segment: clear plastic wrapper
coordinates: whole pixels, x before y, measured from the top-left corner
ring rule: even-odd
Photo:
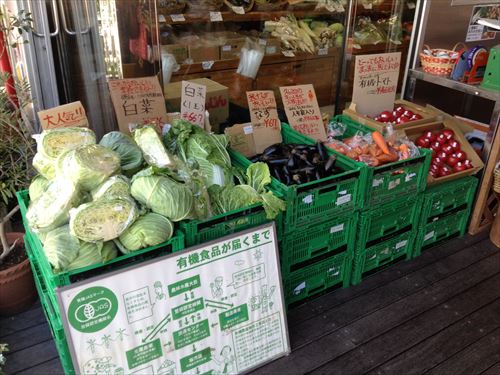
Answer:
[[[38,199],[45,192],[47,188],[50,183],[46,178],[41,175],[36,175],[32,180],[29,187],[29,193],[30,201],[33,201]]]
[[[255,43],[247,39],[246,45],[241,49],[239,65],[237,69],[237,73],[243,76],[255,79],[257,75],[261,65],[263,59],[265,54],[265,50],[263,46],[257,43]]]
[[[37,142],[37,151],[50,158],[58,158],[63,153],[70,150],[75,149],[81,146],[95,144],[96,142],[96,137],[93,131],[87,128],[81,127],[68,127],[66,128],[60,128],[44,130],[41,134],[33,136]]]
[[[133,132],[134,139],[142,151],[146,162],[151,166],[159,168],[169,168],[174,169],[175,167],[174,158],[164,146],[160,137],[156,130],[151,126],[137,127]]]
[[[42,176],[49,180],[55,178],[56,172],[56,167],[57,159],[53,158],[50,158],[39,152],[35,154],[32,162],[33,166],[37,171]]]

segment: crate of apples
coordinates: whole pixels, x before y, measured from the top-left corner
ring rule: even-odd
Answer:
[[[374,117],[375,121],[383,123],[389,123],[397,125],[419,120],[424,118],[419,114],[407,109],[403,106],[400,105],[395,107],[393,111],[383,111],[378,115]]]
[[[460,142],[455,139],[455,135],[453,130],[447,128],[440,131],[433,132],[431,131],[426,131],[415,140],[415,144],[420,147],[427,148],[432,150],[432,159],[429,173],[432,177],[437,178],[446,176],[473,168],[472,163],[465,152],[461,148]]]

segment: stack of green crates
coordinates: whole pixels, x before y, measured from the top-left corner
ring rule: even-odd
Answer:
[[[147,248],[128,254],[119,256],[106,264],[101,263],[67,272],[54,273],[52,268],[44,252],[42,244],[36,234],[31,231],[26,220],[26,213],[29,202],[29,195],[27,190],[16,193],[25,229],[25,245],[27,254],[29,258],[34,279],[44,313],[48,321],[61,361],[62,366],[66,374],[75,374],[72,363],[56,295],[56,289],[65,286],[99,275],[114,271],[160,256],[184,249],[184,235],[179,231],[168,241],[159,245]]]
[[[286,211],[283,216],[282,238],[280,244],[280,253],[285,300],[288,308],[332,288],[349,285],[358,215],[357,211],[364,200],[362,181],[364,181],[366,168],[362,165],[338,153],[336,165],[344,172],[315,181],[299,185],[286,186],[273,177],[270,189],[286,201]],[[313,145],[315,141],[295,131],[286,124],[282,124],[282,135],[284,143],[308,144]],[[251,162],[239,154],[232,152],[236,165],[247,167]],[[328,152],[334,155],[334,150]]]
[[[472,207],[478,182],[476,178],[470,176],[429,187],[425,192],[423,198],[423,207],[419,222],[419,229],[414,250],[414,256],[419,256],[422,251],[434,246],[444,240],[464,235],[466,230]]]

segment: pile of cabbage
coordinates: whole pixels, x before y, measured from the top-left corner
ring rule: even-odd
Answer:
[[[174,232],[174,223],[184,220],[203,219],[257,203],[262,203],[269,219],[273,219],[285,206],[284,202],[265,190],[271,179],[268,167],[262,163],[253,164],[244,174],[233,167],[227,150],[228,142],[226,136],[207,133],[202,129],[186,121],[175,120],[163,138],[152,125],[136,128],[131,136],[116,131],[106,134],[98,144],[92,130],[84,128],[69,128],[45,130],[37,137],[37,153],[32,163],[39,174],[33,179],[29,189],[30,202],[26,216],[29,225],[42,241],[45,253],[55,272],[67,271],[113,260],[120,252],[125,254],[169,241]]]

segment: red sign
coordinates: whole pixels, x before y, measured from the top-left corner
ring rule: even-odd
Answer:
[[[38,116],[43,129],[71,127],[88,127],[89,125],[85,110],[80,101],[71,103],[38,112]]]

